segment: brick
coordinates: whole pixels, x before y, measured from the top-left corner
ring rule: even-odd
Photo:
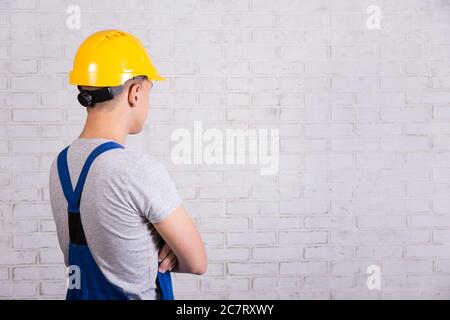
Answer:
[[[321,231],[300,231],[296,232],[292,231],[284,231],[280,233],[279,244],[317,244],[326,243],[328,237],[327,232]]]
[[[13,280],[53,280],[64,279],[66,275],[66,270],[62,267],[18,267],[13,269]]]
[[[185,205],[189,212],[192,212],[193,217],[194,216],[216,216],[220,215],[223,211],[223,206],[221,203],[213,202],[200,202],[196,200],[193,201],[187,201],[186,200]]]
[[[214,262],[223,261],[223,262],[234,261],[244,261],[248,260],[250,253],[249,249],[245,248],[210,248],[208,251],[208,259],[209,259]]]
[[[384,246],[377,245],[369,246],[363,246],[359,247],[356,251],[356,256],[359,258],[402,258],[402,247],[398,246],[388,245]]]
[[[337,288],[335,287],[344,288],[349,288],[353,287],[353,277],[341,277],[319,276],[309,276],[305,278],[305,288],[312,289],[312,288],[316,289]]]
[[[311,275],[326,274],[328,269],[327,263],[321,262],[282,262],[280,265],[280,274],[285,275]]]
[[[249,223],[247,218],[200,218],[200,230],[211,231],[216,230],[225,231],[230,230],[228,231],[239,230],[247,230]]]
[[[47,282],[40,283],[40,289],[39,291],[41,295],[46,296],[55,296],[63,298],[66,294],[67,288],[65,281],[56,282],[52,282],[46,281]]]
[[[369,266],[373,264],[373,260],[357,259],[342,261],[335,261],[331,262],[331,274],[341,276],[346,275],[344,276],[357,275],[365,275]]]
[[[202,238],[204,242],[208,247],[217,246],[224,246],[225,244],[225,236],[223,233],[209,232],[202,232]]]
[[[32,154],[38,152],[44,153],[47,152],[51,152],[53,153],[62,150],[64,146],[63,142],[58,140],[57,141],[53,140],[22,140],[18,141],[13,141],[12,146],[12,152],[17,153],[21,153]]]
[[[324,200],[309,200],[302,199],[298,200],[286,200],[280,202],[280,214],[293,214],[297,215],[306,214],[324,214],[329,212],[329,205],[328,201]]]
[[[32,251],[4,251],[1,256],[0,259],[0,265],[13,265],[34,264],[36,261],[36,253]]]
[[[376,243],[378,240],[377,232],[373,231],[363,230],[365,231],[355,230],[336,230],[330,232],[330,243],[337,244],[343,244],[350,245],[356,243],[361,244]]]
[[[304,224],[305,229],[324,229],[328,230],[337,229],[350,229],[355,227],[355,221],[354,217],[342,216],[325,217],[323,216],[318,216],[314,217],[305,217]]]
[[[348,185],[324,184],[319,185],[306,185],[304,188],[304,197],[308,199],[325,199],[346,198],[352,198],[352,190],[353,190],[352,186]]]
[[[366,229],[379,228],[395,228],[405,226],[406,220],[404,216],[383,216],[381,220],[379,216],[371,216],[361,216],[357,218],[357,223],[358,227]]]
[[[233,291],[248,291],[250,282],[248,279],[232,279],[234,278],[219,279],[215,279],[206,279],[201,281],[201,288],[206,292],[220,292],[233,290]]]
[[[305,250],[305,259],[327,259],[335,261],[351,260],[354,255],[354,249],[350,247],[342,247],[334,246],[332,247],[325,246],[321,247],[307,247],[303,250]]]
[[[282,216],[284,217],[253,217],[252,221],[252,225],[254,229],[262,230],[283,229],[297,229],[300,225],[299,219],[296,217],[288,217]]]
[[[30,233],[37,232],[38,230],[38,221],[34,220],[4,220],[3,223],[3,232],[8,233],[20,234],[21,233]]]
[[[55,235],[40,235],[35,234],[31,235],[17,235],[13,237],[13,247],[19,249],[28,249],[49,248],[53,248],[58,246],[57,239]]]
[[[428,258],[432,257],[441,258],[449,258],[450,254],[448,250],[449,248],[447,244],[445,245],[421,245],[411,246],[406,248],[406,256],[412,258]]]
[[[20,106],[34,106],[34,107],[38,105],[38,95],[34,93],[7,93],[0,98],[0,103],[5,106],[12,105],[19,107]],[[13,110],[16,111],[20,111],[18,110]]]
[[[3,282],[0,286],[0,296],[5,298],[18,297],[36,297],[38,289],[37,288],[37,284],[33,283],[23,282]]]
[[[269,247],[267,248],[253,248],[252,253],[252,257],[257,260],[269,260],[278,259],[287,260],[300,259],[302,256],[302,252],[299,248],[293,247],[283,247],[277,248]],[[280,273],[284,273],[281,270]]]
[[[269,263],[231,263],[231,261],[228,265],[229,274],[232,275],[271,275],[277,272],[278,270],[277,264],[271,262]]]
[[[52,217],[52,213],[50,205],[46,204],[47,205],[41,204],[15,204],[12,209],[12,213],[15,218],[34,217]]]
[[[59,264],[64,263],[64,260],[63,255],[60,249],[59,248],[57,249],[46,249],[40,250],[39,256],[39,260],[40,264]]]
[[[275,233],[271,232],[261,232],[243,233],[239,233],[235,232],[235,233],[230,232],[226,234],[227,244],[231,246],[246,246],[253,245],[251,246],[266,245],[271,245],[275,243]]]
[[[298,287],[299,283],[298,279],[293,278],[289,277],[256,277],[253,281],[253,288],[257,290],[263,290],[269,288],[271,288],[279,290],[284,290],[288,289],[292,290]]]
[[[382,268],[382,274],[416,274],[418,273],[422,274],[433,273],[433,264],[431,261],[421,260],[387,260],[383,261]]]

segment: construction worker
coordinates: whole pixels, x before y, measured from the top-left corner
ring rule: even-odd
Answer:
[[[207,256],[203,241],[191,218],[182,205],[182,201],[171,178],[164,166],[151,156],[130,151],[125,148],[125,141],[128,134],[136,134],[142,131],[149,108],[149,93],[155,81],[165,80],[157,71],[141,42],[131,34],[117,30],[107,30],[92,34],[79,46],[68,83],[79,86],[78,100],[87,110],[87,119],[80,136],[64,149],[52,163],[50,175],[50,197],[59,243],[70,271],[66,299],[174,299],[170,271],[201,275],[207,271]]]

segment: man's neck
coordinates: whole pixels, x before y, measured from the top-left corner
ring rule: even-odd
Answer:
[[[121,144],[121,145],[125,145],[127,133],[116,121],[108,121],[104,118],[100,119],[92,115],[88,115],[85,125],[79,137],[80,138],[90,138],[92,139],[97,138],[101,138],[115,141]]]

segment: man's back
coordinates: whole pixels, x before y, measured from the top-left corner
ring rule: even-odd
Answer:
[[[162,220],[181,204],[181,199],[166,169],[157,161],[151,157],[124,149],[115,149],[106,152],[98,157],[90,168],[83,191],[80,204],[80,213],[83,227],[88,245],[99,268],[110,282],[124,290],[130,299],[159,299],[156,289],[156,279],[158,264],[158,254],[161,238],[152,225]],[[50,184],[51,205],[57,228],[59,242],[67,265],[69,241],[67,203],[62,190],[55,159],[51,167]],[[78,138],[71,145],[68,151],[68,164],[72,185],[75,186],[84,163],[89,154],[99,145],[110,140],[104,139],[88,139]]]

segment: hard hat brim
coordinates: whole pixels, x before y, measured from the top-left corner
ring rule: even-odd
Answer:
[[[132,73],[97,73],[97,72],[78,74],[72,70],[69,77],[69,83],[73,85],[88,86],[102,87],[106,87],[119,86],[123,84],[128,80],[134,77],[145,75],[149,80],[160,81],[165,81],[168,79],[157,74],[149,75],[145,73],[134,72]]]

